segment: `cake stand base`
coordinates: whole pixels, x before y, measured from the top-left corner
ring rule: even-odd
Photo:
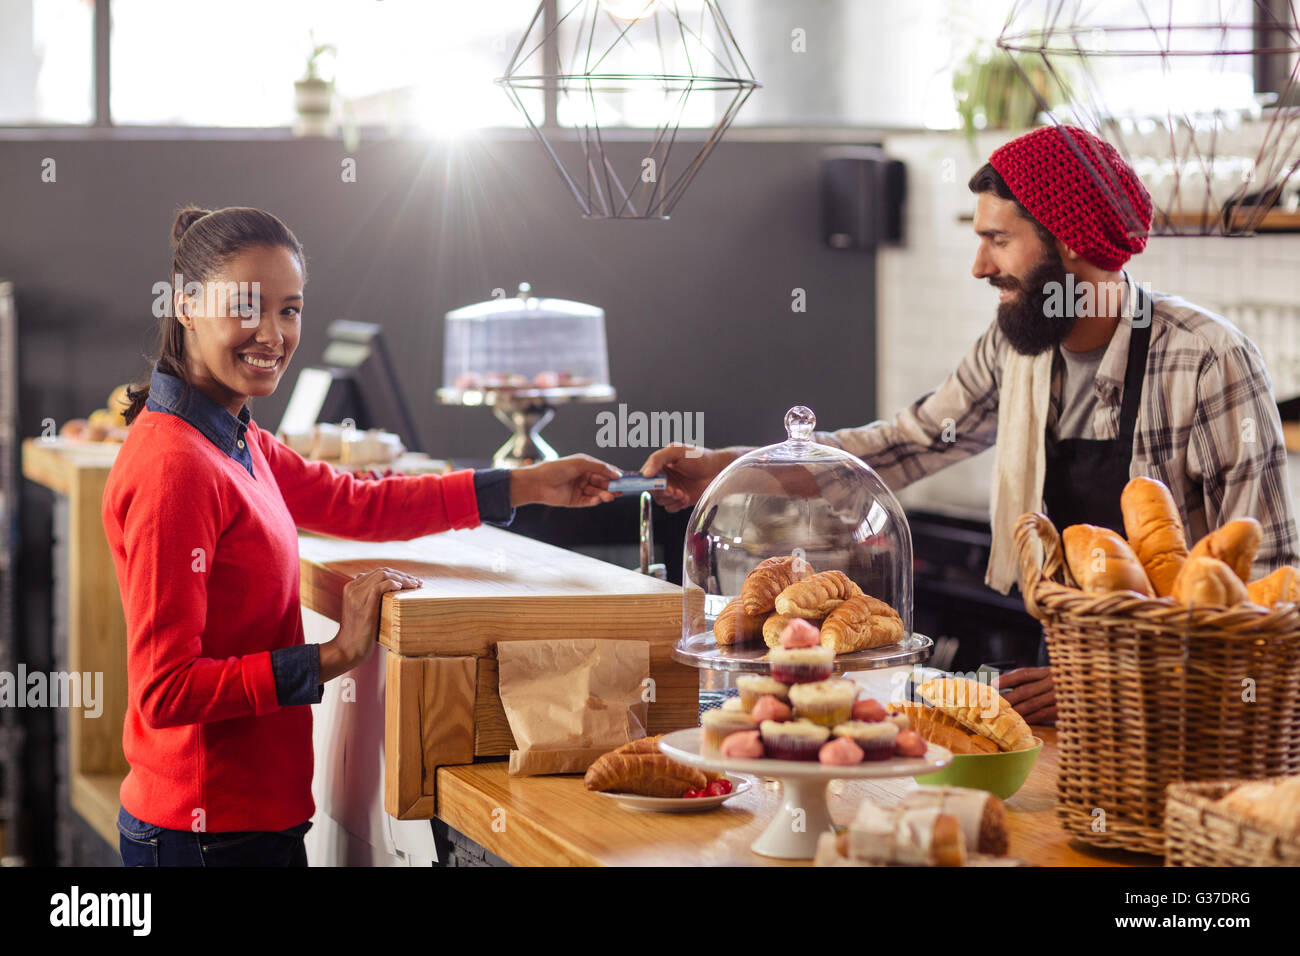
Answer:
[[[779,778],[782,788],[782,804],[763,834],[751,844],[751,850],[760,855],[780,859],[810,859],[815,856],[819,835],[830,830],[833,823],[829,810],[826,795],[827,781],[820,779]]]

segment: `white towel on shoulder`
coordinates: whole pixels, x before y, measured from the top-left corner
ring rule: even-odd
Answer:
[[[1026,356],[1009,349],[1002,369],[991,501],[992,544],[985,580],[989,586],[1005,594],[1018,580],[1018,556],[1013,537],[1016,520],[1024,513],[1041,511],[1045,469],[1045,433],[1050,404],[1051,374],[1055,349],[1048,349],[1035,356]]]

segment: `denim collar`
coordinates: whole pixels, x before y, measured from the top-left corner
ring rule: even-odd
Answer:
[[[246,403],[237,417],[197,388],[193,388],[180,379],[155,368],[152,374],[146,409],[173,415],[189,423],[222,452],[239,463],[252,475],[252,461],[245,437],[251,418]]]

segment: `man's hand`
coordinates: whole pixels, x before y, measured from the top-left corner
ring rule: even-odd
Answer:
[[[622,472],[608,464],[588,455],[580,454],[513,470],[510,476],[511,507],[533,503],[564,507],[586,507],[613,500],[617,494],[608,490],[609,480],[622,477]]]
[[[998,680],[998,692],[1006,699],[1028,724],[1054,725],[1057,716],[1055,692],[1050,667],[1029,667],[1014,670],[1001,674]]]
[[[679,511],[694,504],[716,475],[744,452],[739,449],[712,450],[680,443],[673,443],[649,455],[640,472],[644,478],[664,474],[668,482],[667,488],[653,493],[654,500],[670,513]]]

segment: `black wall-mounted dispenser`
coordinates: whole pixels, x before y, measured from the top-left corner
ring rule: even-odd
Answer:
[[[878,244],[901,242],[903,237],[903,206],[906,190],[906,170],[902,161],[889,159],[880,147],[872,146],[830,148],[823,155],[820,166],[821,215],[823,238],[827,244],[836,249],[873,250]]]

